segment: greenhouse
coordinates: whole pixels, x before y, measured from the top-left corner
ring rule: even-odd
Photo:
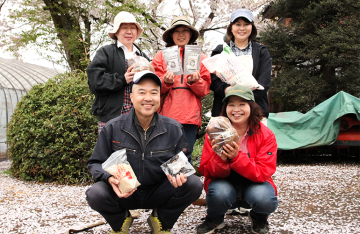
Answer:
[[[58,71],[54,69],[49,68],[27,63],[22,62],[15,60],[0,58],[0,161],[6,158],[6,152],[7,148],[6,139],[6,127],[13,113],[17,103],[20,101],[21,97],[27,93],[31,88],[33,86],[40,83],[44,83],[50,78],[63,71]]]

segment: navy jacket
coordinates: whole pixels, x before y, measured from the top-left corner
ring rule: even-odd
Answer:
[[[271,59],[270,54],[264,45],[260,45],[260,44],[256,42],[252,42],[253,71],[252,74],[259,84],[261,84],[264,88],[264,90],[255,90],[253,91],[256,103],[262,108],[264,117],[268,117],[269,113],[269,103],[267,93],[271,85],[271,77],[272,63]],[[221,81],[215,74],[211,74],[211,84],[210,88],[214,93],[214,99],[212,111],[212,117],[219,116],[223,105],[222,101],[225,96],[224,91],[229,85],[226,83]],[[213,50],[211,56],[221,53],[223,50],[223,46],[224,45],[220,44]]]
[[[101,164],[115,151],[126,148],[127,158],[137,178],[141,184],[138,189],[145,189],[158,184],[162,181],[167,178],[160,166],[162,164],[181,151],[190,159],[191,155],[182,125],[177,121],[156,113],[154,114],[158,116],[156,125],[150,135],[144,150],[141,147],[140,138],[133,121],[135,112],[133,108],[129,113],[120,116],[113,119],[106,123],[100,134],[92,156],[88,161],[87,166],[91,173],[95,182],[100,181],[107,181],[111,175],[103,169]]]
[[[93,60],[87,68],[88,82],[90,90],[95,96],[95,100],[92,106],[92,113],[97,116],[99,121],[106,122],[120,115],[122,110],[124,99],[124,93],[126,85],[127,85],[125,77],[126,67],[124,51],[114,43],[103,47],[98,50]],[[139,49],[140,53],[139,55],[144,57],[148,60],[150,59],[134,44]]]

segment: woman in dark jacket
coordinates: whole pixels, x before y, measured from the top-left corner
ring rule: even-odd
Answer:
[[[267,92],[271,84],[271,75],[272,63],[270,55],[265,46],[253,41],[257,34],[257,30],[255,26],[252,12],[244,9],[239,9],[232,13],[226,35],[229,39],[228,44],[236,56],[251,55],[252,57],[252,74],[259,84],[263,86],[265,90],[252,90],[255,97],[255,101],[262,109],[263,113],[263,117],[267,118],[269,114],[269,104],[267,94]],[[220,80],[215,74],[211,74],[211,84],[210,89],[214,91],[214,99],[212,113],[212,117],[219,116],[223,105],[222,101],[225,96],[225,91],[230,85]],[[218,45],[212,52],[211,56],[221,53],[223,50],[223,45]]]
[[[99,133],[107,121],[118,116],[129,112],[132,106],[130,99],[132,80],[135,73],[131,71],[133,67],[127,67],[127,60],[139,55],[149,60],[149,58],[133,43],[141,36],[143,29],[132,14],[127,12],[121,12],[114,18],[114,28],[108,35],[115,40],[114,44],[104,46],[98,50],[93,60],[87,68],[88,82],[90,90],[95,96],[95,100],[92,106],[92,113],[97,116],[99,121]]]

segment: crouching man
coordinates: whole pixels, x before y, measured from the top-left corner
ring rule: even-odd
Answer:
[[[134,74],[132,92],[130,96],[133,107],[130,113],[122,115],[111,120],[105,125],[100,134],[93,153],[87,164],[95,182],[86,192],[86,198],[90,207],[101,214],[112,228],[111,233],[128,233],[133,220],[128,210],[135,209],[153,209],[148,219],[148,224],[154,233],[169,233],[174,224],[185,209],[200,197],[203,186],[199,178],[195,174],[187,177],[182,174],[173,177],[165,175],[160,166],[162,164],[181,151],[185,153],[189,161],[191,156],[182,125],[173,119],[157,114],[160,103],[161,79],[155,74],[148,71],[144,71]],[[128,193],[121,193],[118,187],[119,181],[106,171],[102,169],[102,163],[115,151],[126,148],[127,158],[141,185],[137,188]]]

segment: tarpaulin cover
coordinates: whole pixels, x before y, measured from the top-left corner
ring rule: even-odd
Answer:
[[[267,126],[274,132],[278,145],[278,149],[287,150],[327,145],[334,143],[339,133],[340,125],[342,116],[348,114],[355,114],[358,120],[360,120],[360,99],[353,96],[345,92],[341,91],[304,114],[296,111],[290,112],[270,113]]]

